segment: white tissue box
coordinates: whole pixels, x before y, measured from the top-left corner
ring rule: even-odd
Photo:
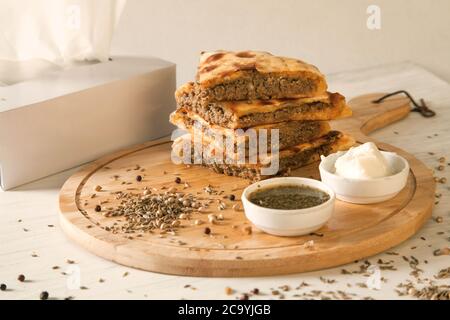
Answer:
[[[169,135],[173,128],[168,121],[169,113],[175,109],[174,93],[176,85],[176,68],[175,64],[155,58],[115,57],[109,62],[78,66],[46,74],[34,79],[7,86],[0,87],[0,177],[1,187],[6,190],[31,181],[74,167],[125,147]]]

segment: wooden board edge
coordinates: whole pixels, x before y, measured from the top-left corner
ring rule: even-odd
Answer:
[[[238,261],[226,259],[219,260],[214,262],[214,268],[212,268],[208,258],[201,260],[199,266],[199,259],[186,259],[185,250],[183,250],[183,257],[176,257],[177,250],[173,251],[171,257],[161,255],[127,258],[116,254],[118,248],[105,242],[91,235],[89,231],[82,230],[71,224],[64,215],[68,213],[80,214],[77,208],[67,204],[68,197],[76,196],[76,190],[69,187],[75,181],[81,182],[84,178],[84,174],[94,167],[104,164],[117,158],[117,154],[103,158],[90,165],[86,166],[66,182],[60,193],[61,225],[69,237],[75,240],[88,250],[93,251],[91,245],[102,249],[100,253],[96,250],[95,254],[118,263],[148,271],[150,263],[152,271],[161,273],[194,276],[227,277],[276,275],[303,272],[332,267],[348,263],[357,258],[349,253],[342,254],[341,249],[336,250],[336,260],[332,263],[324,263],[320,266],[308,266],[307,260],[314,259],[322,259],[315,251],[295,257],[285,258],[277,258],[275,262],[270,259],[263,260],[267,266],[262,266],[259,270],[255,270],[251,260]],[[407,224],[402,224],[408,231],[403,233],[396,229],[383,233],[364,242],[359,242],[355,248],[367,250],[367,257],[391,248],[412,236],[423,224],[431,214],[434,201],[427,205],[421,207],[421,213],[409,220]],[[413,173],[423,170],[426,176],[417,181],[418,186],[428,181],[433,186],[425,188],[428,192],[427,197],[433,200],[435,184],[430,171],[426,166],[413,156],[400,149],[383,143],[384,148],[390,148],[407,157],[410,162]],[[128,149],[119,153],[122,155],[140,150],[158,143],[153,142]],[[179,261],[173,263],[168,271],[166,261],[164,266],[157,263],[160,258],[172,260],[174,256]],[[417,211],[417,203],[409,203],[407,207],[396,215],[402,214],[411,215],[411,207]],[[254,251],[262,250],[280,253],[284,248],[254,249]],[[134,253],[133,246],[128,243],[122,245]],[[376,249],[371,244],[374,240],[377,244]],[[374,229],[379,228],[381,224],[377,224]],[[139,263],[130,262],[139,259]],[[182,266],[178,265],[181,258]],[[218,259],[215,253],[213,259]],[[226,250],[228,255],[230,251]]]

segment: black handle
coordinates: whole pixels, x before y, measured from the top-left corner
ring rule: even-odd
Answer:
[[[423,117],[432,117],[436,115],[436,114],[433,110],[429,109],[424,100],[420,99],[421,104],[418,104],[414,99],[407,91],[403,90],[399,90],[392,93],[387,94],[371,102],[377,104],[378,104],[385,100],[386,99],[392,96],[400,94],[404,94],[407,96],[414,106],[414,107],[411,111],[415,112],[419,112]]]

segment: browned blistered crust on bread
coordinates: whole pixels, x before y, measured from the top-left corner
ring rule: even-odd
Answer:
[[[325,78],[315,66],[297,59],[275,56],[267,52],[251,51],[234,52],[228,51],[215,51],[211,52],[202,52],[196,76],[196,93],[199,99],[203,103],[215,101],[246,100],[282,98],[293,98],[313,96],[324,93],[327,88]]]
[[[218,84],[239,77],[239,72],[251,70],[255,70],[259,73],[264,74],[275,74],[289,76],[298,75],[313,75],[317,77],[324,77],[316,67],[312,65],[297,59],[285,57],[275,56],[267,52],[255,51],[246,51],[236,52],[220,50],[219,51],[203,52],[201,53],[196,80],[201,86],[206,87]]]
[[[251,127],[255,132],[257,138],[263,128],[267,133],[267,148],[270,148],[271,140],[271,130],[278,129],[279,143],[279,149],[283,149],[318,138],[326,134],[330,131],[330,124],[326,121],[286,121],[288,122],[275,123]],[[248,149],[249,135],[243,135],[250,128],[244,128],[241,130],[228,129],[217,125],[212,125],[207,122],[197,114],[190,114],[182,110],[178,109],[171,114],[170,119],[171,123],[182,129],[186,130],[193,134],[195,125],[199,126],[199,132],[214,141],[216,135],[221,136],[225,141],[225,137],[230,137],[233,142],[234,148],[242,144]]]
[[[199,115],[206,121],[212,124],[233,129],[251,127],[259,125],[289,121],[326,121],[334,119],[346,117],[351,115],[351,110],[347,105],[344,97],[338,93],[334,93],[326,92],[325,94],[311,98],[285,99],[260,100],[248,101],[232,101],[214,102],[204,105],[198,100],[193,88],[194,84],[186,84],[179,89],[176,94],[176,98],[179,108]]]
[[[302,144],[280,151],[279,156],[279,169],[276,175],[286,175],[298,168],[312,163],[318,161],[321,155],[327,155],[339,151],[346,150],[354,145],[355,141],[352,137],[336,131],[331,131],[326,135],[307,143]],[[239,177],[255,181],[270,177],[261,174],[261,169],[265,166],[260,163],[254,164],[246,164],[219,162],[215,162],[214,159],[205,159],[203,166],[208,167],[216,172]],[[183,150],[179,146],[180,143],[184,143],[186,140],[191,141],[191,137],[188,135],[178,138],[174,143],[174,149]],[[192,157],[196,156],[192,153]]]

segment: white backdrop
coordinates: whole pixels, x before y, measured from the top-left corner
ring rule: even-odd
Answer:
[[[114,38],[112,52],[139,55],[154,55],[178,63],[178,84],[193,79],[199,51],[213,49],[259,49],[282,55],[302,58],[317,65],[323,72],[328,73],[408,60],[422,65],[446,80],[450,80],[450,0],[338,0],[152,0],[129,0],[126,6]],[[374,4],[381,8],[381,30],[368,30],[366,23],[369,16],[366,12],[368,6]]]

